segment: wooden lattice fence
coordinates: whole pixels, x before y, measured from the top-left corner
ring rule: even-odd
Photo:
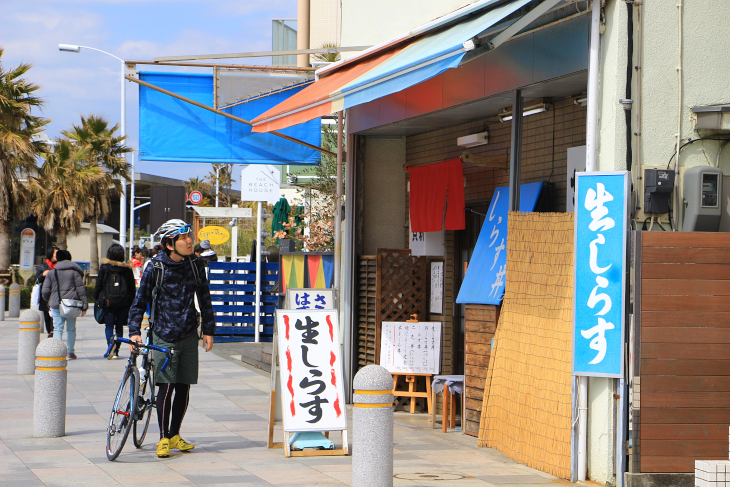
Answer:
[[[429,284],[427,270],[428,261],[424,258],[411,256],[409,249],[377,249],[377,257],[376,338],[375,358],[379,360],[381,325],[383,321],[406,321],[412,315],[418,313],[420,321],[425,321],[427,317]]]

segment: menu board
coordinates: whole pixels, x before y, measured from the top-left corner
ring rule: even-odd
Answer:
[[[392,373],[439,374],[440,367],[441,322],[382,322],[380,354],[380,365]]]

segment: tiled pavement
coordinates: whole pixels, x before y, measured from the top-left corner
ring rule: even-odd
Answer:
[[[103,328],[88,316],[77,322],[76,360],[68,362],[66,436],[59,438],[32,438],[34,375],[17,376],[17,349],[18,319],[8,319],[0,324],[0,484],[14,487],[144,485],[163,483],[179,486],[282,486],[350,485],[352,457],[313,457],[285,458],[282,450],[271,450],[266,448],[269,377],[230,358],[231,346],[220,346],[215,353],[201,353],[200,383],[192,388],[189,409],[183,425],[183,436],[197,445],[192,453],[173,452],[168,459],[157,458],[155,452],[158,430],[154,413],[144,448],[135,450],[131,437],[116,462],[109,462],[105,455],[105,429],[111,403],[116,393],[128,352],[123,348],[122,359],[107,361],[101,357],[105,349]],[[442,433],[429,427],[428,416],[396,413],[394,459],[395,486],[485,486],[528,487],[568,483],[511,461],[495,450],[476,447],[476,440],[459,432]],[[339,434],[334,434],[334,442],[339,442]],[[277,442],[282,438],[277,430]]]

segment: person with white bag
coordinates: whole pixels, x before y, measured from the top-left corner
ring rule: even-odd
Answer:
[[[71,255],[67,250],[59,249],[56,253],[57,263],[54,270],[47,275],[42,288],[42,298],[48,303],[54,326],[54,337],[63,340],[64,326],[67,332],[66,340],[68,352],[67,359],[76,359],[77,357],[74,352],[76,333],[76,318],[85,315],[88,308],[88,302],[83,281],[83,271],[77,264],[71,261]]]

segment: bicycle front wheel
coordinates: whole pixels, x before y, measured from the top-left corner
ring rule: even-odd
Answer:
[[[125,370],[124,376],[113,405],[107,431],[106,455],[111,462],[116,459],[121,451],[129,434],[133,421],[136,408],[139,386],[139,373],[136,367],[132,365]]]
[[[145,437],[147,433],[151,417],[151,413],[154,406],[155,374],[155,368],[153,360],[150,358],[148,363],[149,371],[144,368],[141,370],[146,373],[146,377],[140,377],[140,383],[137,408],[137,414],[133,426],[133,438],[134,444],[137,448],[141,448]]]

